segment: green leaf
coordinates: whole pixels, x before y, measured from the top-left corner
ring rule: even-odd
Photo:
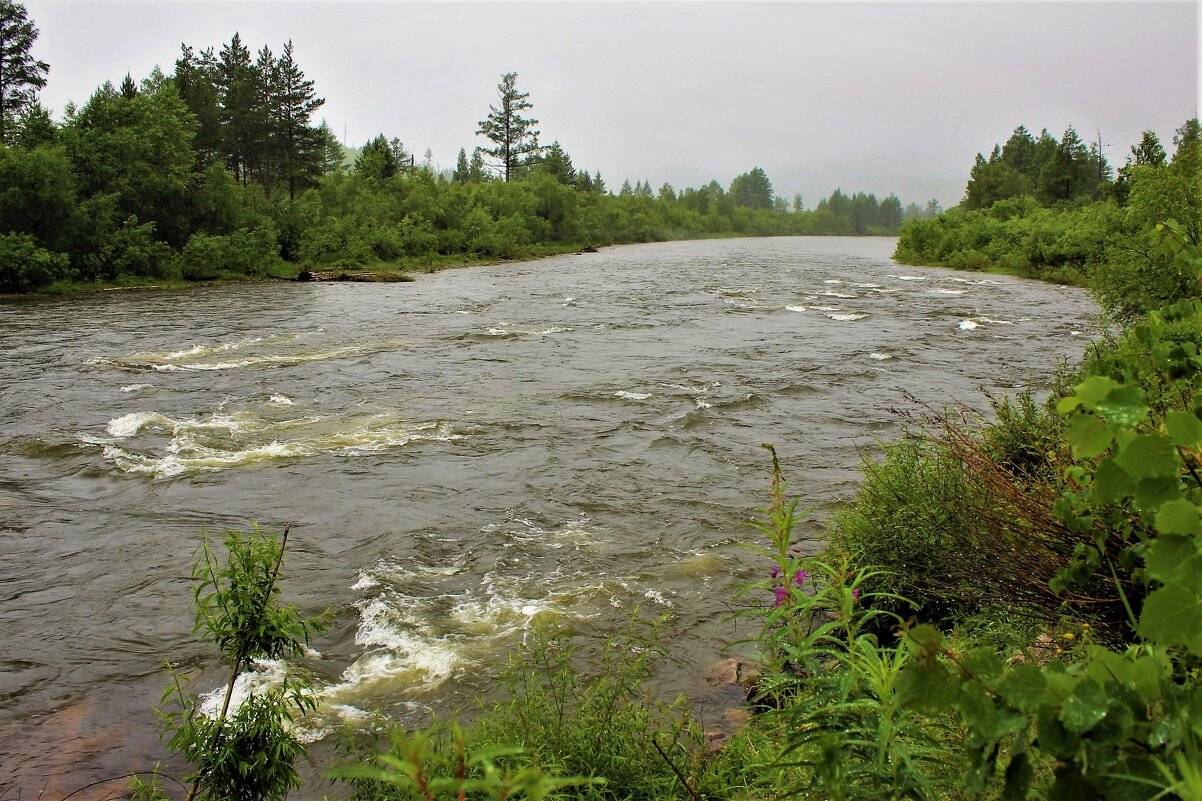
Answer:
[[[1123,386],[1114,380],[1104,376],[1092,376],[1076,386],[1074,390],[1081,403],[1090,408],[1096,408],[1097,404],[1107,398],[1112,391]]]
[[[1115,458],[1117,464],[1132,476],[1137,478],[1174,477],[1179,474],[1180,466],[1176,450],[1164,435],[1157,433],[1141,434],[1124,447]]]
[[[1199,518],[1199,511],[1196,505],[1185,499],[1181,498],[1162,504],[1156,515],[1156,528],[1162,535],[1169,534],[1192,535],[1202,532],[1202,525]]]
[[[1153,591],[1145,600],[1138,627],[1139,634],[1147,639],[1164,644],[1184,645],[1197,653],[1202,653],[1202,601],[1194,589],[1174,583]]]
[[[992,686],[995,680],[1001,677],[1004,669],[1004,664],[997,654],[993,647],[980,647],[972,650],[963,655],[960,660],[961,665],[974,679],[987,685]]]
[[[1103,454],[1113,441],[1113,435],[1109,427],[1104,421],[1093,415],[1085,414],[1073,417],[1068,426],[1066,435],[1075,458],[1092,458]]]
[[[1193,448],[1202,445],[1202,422],[1194,413],[1173,410],[1166,413],[1165,418],[1167,431],[1174,445]]]
[[[943,665],[936,663],[932,669],[912,662],[903,669],[897,681],[896,690],[900,703],[907,708],[920,713],[937,714],[946,712],[955,702],[959,693],[959,682],[951,676]]]
[[[1112,455],[1100,462],[1095,473],[1092,491],[1095,500],[1101,504],[1108,504],[1117,503],[1135,493],[1137,482],[1124,470],[1116,462]]]
[[[1092,728],[1106,716],[1109,702],[1107,696],[1100,686],[1090,678],[1078,683],[1075,693],[1064,701],[1058,718],[1068,731],[1077,734],[1083,734]]]
[[[1153,512],[1165,504],[1182,497],[1181,483],[1178,477],[1174,477],[1145,478],[1138,481],[1133,497],[1134,502],[1138,508],[1146,513]]]
[[[1096,403],[1093,408],[1108,422],[1113,425],[1127,427],[1134,427],[1147,416],[1148,408],[1144,403],[1141,390],[1135,385],[1119,385],[1109,393],[1105,399]]]
[[[1057,403],[1057,412],[1062,415],[1066,415],[1081,406],[1082,402],[1082,398],[1075,396],[1068,396],[1060,399]]]
[[[1047,697],[1047,681],[1040,669],[1033,664],[1025,663],[1011,669],[997,688],[1009,704],[1028,714],[1035,712]]]

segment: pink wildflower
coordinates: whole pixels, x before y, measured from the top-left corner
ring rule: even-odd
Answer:
[[[774,607],[780,607],[788,597],[789,591],[787,587],[778,585],[774,589]]]

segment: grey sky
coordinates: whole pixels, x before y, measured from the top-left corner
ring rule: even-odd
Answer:
[[[1080,2],[606,3],[152,2],[25,0],[29,15],[42,31],[34,53],[52,66],[42,101],[59,113],[69,99],[81,104],[105,80],[144,76],[157,64],[170,73],[182,43],[219,48],[237,30],[253,52],[265,43],[276,53],[292,38],[298,61],[327,103],[319,114],[354,146],[381,132],[398,137],[419,156],[430,147],[438,165],[452,167],[459,148],[484,143],[473,132],[493,101],[502,72],[517,71],[519,89],[529,92],[545,143],[558,139],[579,167],[600,171],[612,189],[626,179],[695,187],[714,178],[724,184],[757,164],[765,169],[779,194],[801,192],[809,206],[838,186],[847,191],[896,192],[906,203],[936,197],[947,206],[959,201],[972,159],[1021,124],[1059,134],[1072,123],[1087,141],[1100,129],[1112,162],[1120,166],[1145,127],[1157,131],[1164,142],[1198,106],[1198,8],[1194,2]]]

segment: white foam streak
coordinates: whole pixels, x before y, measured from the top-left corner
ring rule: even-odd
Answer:
[[[614,396],[627,400],[640,401],[645,400],[651,397],[651,395],[647,393],[640,393],[620,390],[614,393]]]

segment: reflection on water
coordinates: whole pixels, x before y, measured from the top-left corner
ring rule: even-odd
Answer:
[[[0,306],[3,387],[0,483],[0,638],[9,645],[0,670],[0,788],[39,791],[49,772],[67,787],[152,763],[163,751],[149,732],[163,659],[180,665],[203,691],[220,691],[222,679],[208,649],[192,637],[187,576],[199,528],[293,525],[285,591],[308,612],[332,608],[334,627],[297,663],[265,663],[243,682],[271,682],[287,669],[306,670],[321,692],[319,713],[304,729],[314,741],[377,710],[415,723],[487,691],[498,663],[535,620],[556,613],[583,633],[605,633],[640,607],[675,614],[674,642],[660,679],[671,690],[692,690],[701,667],[746,633],[728,619],[733,585],[759,575],[754,558],[732,546],[751,534],[744,523],[765,501],[769,476],[760,442],[775,442],[792,485],[819,514],[855,491],[861,452],[894,435],[904,390],[937,405],[957,398],[982,407],[981,388],[1003,390],[1046,379],[1058,359],[1079,354],[1093,309],[1081,291],[998,277],[897,266],[887,259],[894,240],[792,238],[660,244],[440,274],[411,284],[267,285],[14,301]],[[60,741],[92,743],[93,754],[34,758]]]

